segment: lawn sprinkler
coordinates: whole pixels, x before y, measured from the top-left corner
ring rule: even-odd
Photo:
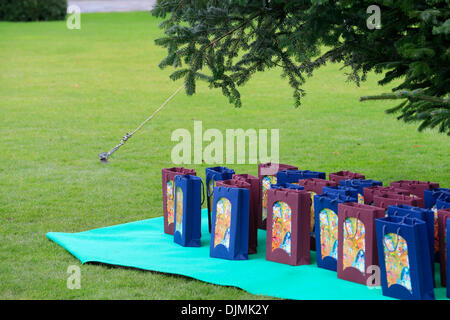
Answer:
[[[152,115],[151,115],[136,128],[133,132],[125,134],[119,144],[117,145],[108,152],[103,152],[99,154],[99,158],[101,163],[108,163],[108,160],[110,156],[122,146],[138,131],[149,121],[173,99],[184,87],[184,85],[183,85],[177,89],[159,108],[154,111]]]

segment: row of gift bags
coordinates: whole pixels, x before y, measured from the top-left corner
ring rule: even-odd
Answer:
[[[287,264],[298,265],[310,263],[310,231],[314,229],[317,263],[319,267],[337,271],[339,278],[366,284],[371,276],[371,267],[380,265],[383,294],[397,298],[416,299],[433,299],[434,245],[434,217],[431,211],[402,205],[389,208],[387,218],[384,209],[356,203],[360,197],[346,191],[332,183],[328,184],[328,191],[319,195],[306,191],[300,186],[284,187],[290,178],[278,186],[273,184],[266,190],[265,201],[261,201],[261,178],[248,175],[235,175],[231,168],[218,167],[206,172],[208,208],[212,214],[210,220],[211,241],[210,252],[212,257],[239,260],[248,258],[248,253],[256,253],[256,228],[263,220],[258,218],[260,205],[266,206],[265,223],[267,227],[266,259]],[[163,185],[167,187],[164,204],[168,219],[173,226],[174,241],[186,246],[200,246],[201,179],[194,176],[195,172],[182,168],[163,169]],[[441,246],[441,279],[445,284],[445,260],[447,245],[444,240]],[[441,239],[446,239],[446,233],[444,213],[440,212],[440,227]],[[171,225],[165,222],[165,229]],[[306,179],[303,184],[314,179]]]

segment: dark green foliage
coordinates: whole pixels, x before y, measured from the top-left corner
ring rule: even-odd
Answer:
[[[237,106],[241,105],[238,87],[246,83],[254,73],[279,66],[292,88],[296,106],[300,105],[301,99],[304,94],[302,87],[307,77],[311,76],[315,69],[328,62],[341,62],[349,72],[348,79],[358,84],[365,79],[369,71],[383,74],[380,86],[399,78],[400,84],[394,89],[421,93],[406,96],[401,104],[387,112],[400,112],[399,118],[408,121],[420,121],[419,130],[430,127],[438,127],[440,131],[450,133],[450,108],[447,98],[450,90],[450,0],[396,0],[362,1],[344,0],[338,1],[326,0],[159,0],[152,14],[166,19],[160,24],[166,35],[155,43],[167,48],[169,54],[160,64],[161,68],[171,66],[181,69],[172,74],[172,79],[184,78],[188,95],[195,93],[195,83],[199,78],[209,81],[211,87],[221,88],[224,95]],[[372,30],[367,27],[367,20],[372,13],[367,13],[367,7],[376,4],[381,8],[381,28]],[[433,101],[422,100],[421,95],[441,98]]]
[[[62,20],[66,18],[67,4],[67,0],[0,0],[0,21],[39,21]]]

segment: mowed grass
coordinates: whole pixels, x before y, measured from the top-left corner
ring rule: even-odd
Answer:
[[[332,172],[345,169],[364,173],[369,178],[382,180],[386,184],[397,179],[416,179],[439,182],[444,187],[450,187],[449,158],[449,138],[434,131],[418,133],[415,125],[408,125],[383,112],[396,102],[384,101],[359,103],[358,96],[386,92],[390,89],[376,86],[377,76],[373,75],[359,88],[347,82],[340,65],[329,65],[316,72],[306,85],[307,94],[300,109],[293,108],[292,91],[277,69],[256,75],[242,90],[244,107],[236,110],[219,92],[199,83],[197,94],[191,97],[181,94],[148,125],[115,154],[108,165],[100,164],[97,155],[117,144],[124,133],[133,129],[164,101],[180,84],[169,80],[170,69],[162,71],[156,66],[165,55],[165,50],[154,45],[154,40],[162,34],[157,26],[159,21],[145,13],[82,14],[80,30],[67,30],[65,22],[27,23],[0,23],[0,299],[257,299],[266,297],[252,295],[236,288],[217,286],[178,276],[93,264],[81,265],[77,259],[44,236],[48,231],[75,232],[154,217],[162,215],[161,168],[171,167],[172,131],[178,127],[193,131],[193,120],[202,120],[204,130],[215,127],[223,132],[228,128],[280,129],[280,161],[306,169]],[[82,277],[82,290],[69,290],[66,286],[68,265],[80,265]],[[257,174],[257,165],[229,165],[241,173]],[[190,165],[204,178],[204,168],[211,165]]]

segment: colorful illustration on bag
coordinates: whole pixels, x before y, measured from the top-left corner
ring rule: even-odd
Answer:
[[[176,217],[176,229],[175,231],[180,233],[180,235],[182,235],[183,229],[183,225],[182,220],[183,222],[183,192],[181,188],[177,186],[176,191]]]
[[[319,212],[320,229],[320,233],[321,251],[322,259],[328,256],[337,259],[338,232],[338,216],[332,209],[325,208]]]
[[[282,249],[290,255],[291,255],[291,210],[290,206],[286,203],[282,201],[278,201],[273,204],[272,239],[272,251],[278,248]]]
[[[439,245],[438,222],[438,215],[436,206],[435,204],[431,210],[433,211],[434,215],[434,242],[435,252],[439,252]]]
[[[359,193],[358,194],[358,204],[362,204],[366,203],[363,201],[365,200],[363,195]]]
[[[214,247],[220,244],[224,245],[228,250],[230,243],[231,221],[231,202],[227,198],[223,197],[217,201],[216,208],[215,233],[214,243]]]
[[[384,251],[386,271],[388,287],[395,284],[401,285],[407,289],[412,293],[412,288],[410,270],[409,260],[408,255],[408,246],[406,240],[402,236],[398,236],[394,233],[390,233],[384,236]]]
[[[264,176],[262,180],[262,220],[266,219],[267,217],[267,194],[269,189],[271,189],[271,184],[276,184],[277,182],[277,177],[275,176]]]
[[[364,274],[366,269],[365,266],[365,229],[364,225],[362,221],[356,218],[352,217],[348,217],[344,222],[343,229],[343,269],[350,267],[356,268]]]
[[[173,180],[169,180],[166,185],[167,189],[166,188],[167,196],[167,202],[166,206],[168,218],[168,225],[174,223],[174,182]]]
[[[315,221],[314,212],[314,196],[318,194],[314,193],[316,192],[310,191],[309,192],[311,196],[311,201],[310,216],[311,232],[315,231],[314,230]]]
[[[209,202],[211,210],[212,210],[213,204],[213,191],[215,190],[213,190],[215,186],[215,181],[216,180],[213,179],[209,180],[208,187],[208,192],[210,196],[209,198]]]

